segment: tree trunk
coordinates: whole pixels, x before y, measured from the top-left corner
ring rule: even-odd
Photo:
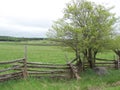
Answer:
[[[80,55],[80,54],[77,49],[76,52],[77,61],[76,65],[78,69],[78,73],[81,73],[79,72],[83,71],[82,65],[82,61]]]
[[[87,61],[89,62],[89,65],[91,69],[93,68],[93,64],[91,60]]]
[[[118,58],[120,61],[120,50],[113,50],[119,58]]]
[[[94,51],[93,63],[94,68],[95,66],[96,60],[95,60],[98,50]]]
[[[74,51],[76,52],[76,58],[78,58],[78,61],[76,62],[82,63],[82,62],[79,51],[78,50]]]
[[[87,49],[83,52],[84,56],[84,58],[86,58],[88,62],[90,68],[94,68],[93,67],[92,54],[92,49],[91,48]]]
[[[93,67],[93,61],[92,58],[93,60],[92,55],[92,49],[90,47],[88,50],[88,60],[91,70]]]

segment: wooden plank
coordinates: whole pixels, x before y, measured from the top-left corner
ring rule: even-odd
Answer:
[[[28,74],[57,74],[68,73],[64,71],[55,71],[47,72],[48,71],[44,72],[46,71],[42,72],[38,71],[40,72],[35,71],[37,72],[33,71],[32,72],[28,72]]]
[[[69,69],[69,66],[42,66],[38,65],[40,66],[36,65],[38,66],[32,65],[27,65],[28,68],[44,68],[57,69]]]
[[[67,70],[43,70],[45,71],[41,70],[35,70],[27,69],[27,71],[36,72],[70,72]]]
[[[18,73],[20,74],[9,75],[3,76],[5,77],[0,77],[0,80],[11,78],[11,77],[22,76],[22,73]]]
[[[111,60],[105,59],[95,58],[95,60],[100,61],[114,61],[116,60]]]
[[[9,64],[19,62],[23,61],[23,57],[22,59],[19,59],[10,61],[2,62],[4,61],[0,62],[0,64]]]
[[[74,59],[67,63],[69,64],[73,63],[79,58],[76,58]]]
[[[24,49],[24,53],[23,66],[23,78],[26,79],[28,75],[27,70],[27,46],[25,45]]]
[[[68,78],[68,76],[64,75],[51,75],[47,76],[43,75],[35,76],[37,75],[30,75],[31,77],[36,78],[54,78],[52,79],[59,78]]]
[[[77,68],[76,70],[72,64],[68,64],[70,67],[72,72],[77,80],[82,79],[80,77],[77,73]]]
[[[45,64],[37,62],[27,62],[27,65],[41,65],[54,66],[67,66],[67,64],[55,64],[47,63]],[[20,62],[18,63],[22,63],[24,62]]]
[[[14,67],[9,68],[1,70],[0,69],[0,73],[12,70],[17,69],[22,67],[24,66],[16,66]]]
[[[97,62],[94,64],[114,64],[114,62]]]
[[[14,75],[22,73],[21,70],[20,72],[16,72],[7,74],[0,75],[0,78],[3,77]]]
[[[0,81],[3,81],[11,79],[21,78],[23,74],[22,73],[22,72],[18,73],[13,73],[0,76]]]

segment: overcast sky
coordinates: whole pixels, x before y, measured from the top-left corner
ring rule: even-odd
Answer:
[[[65,3],[69,2],[71,0],[0,0],[0,36],[7,36],[24,37],[45,37],[45,35],[48,30],[51,26],[53,21],[61,17],[62,17],[63,9],[65,7]],[[114,10],[112,11],[114,12],[118,15],[116,16],[120,16],[120,9],[119,11],[120,5],[120,0],[91,0],[89,1],[93,1],[97,3],[104,4],[106,6],[115,6]]]

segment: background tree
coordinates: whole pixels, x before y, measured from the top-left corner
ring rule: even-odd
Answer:
[[[66,7],[64,10],[64,17],[60,19],[55,22],[54,23],[52,27],[49,31],[48,33],[48,37],[53,39],[51,40],[53,40],[61,42],[62,45],[67,46],[73,50],[75,51],[76,57],[79,57],[78,61],[80,64],[83,60],[87,60],[90,66],[90,68],[93,68],[95,61],[95,59],[96,55],[101,48],[107,45],[107,43],[113,32],[113,30],[112,25],[115,23],[116,19],[114,16],[114,14],[110,13],[111,8],[105,8],[104,6],[98,5],[94,3],[84,0],[78,0],[74,1],[74,0],[72,1],[66,5]],[[84,58],[84,59],[81,57],[82,55]]]
[[[114,51],[116,55],[117,55],[119,60],[120,60],[120,34],[118,34],[114,36],[111,40],[110,44],[108,48]]]

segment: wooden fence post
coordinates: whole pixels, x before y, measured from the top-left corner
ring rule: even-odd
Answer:
[[[115,63],[115,68],[118,69],[119,69],[119,60],[116,60]]]
[[[71,71],[70,75],[71,73],[71,78],[76,78],[78,80],[82,78],[78,75],[77,70],[71,63],[67,64],[69,65]]]
[[[117,69],[119,69],[119,59],[117,62]]]
[[[23,66],[24,64],[23,71],[23,78],[26,79],[28,75],[27,70],[27,46],[25,44],[24,51],[24,55]]]

